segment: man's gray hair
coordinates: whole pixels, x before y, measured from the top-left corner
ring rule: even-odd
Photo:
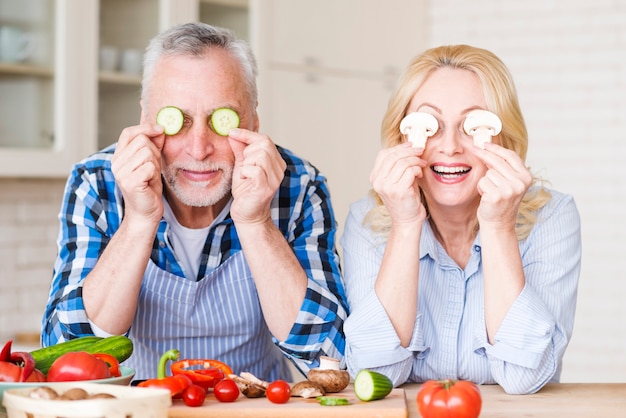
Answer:
[[[252,108],[256,107],[258,96],[256,81],[258,70],[255,57],[248,43],[235,37],[232,31],[227,29],[209,25],[204,23],[194,22],[175,26],[161,33],[151,40],[145,51],[142,86],[142,99],[145,105],[147,99],[146,94],[153,75],[155,64],[163,56],[183,55],[200,56],[206,53],[209,48],[216,47],[221,48],[230,53],[240,63],[247,91],[250,98]]]

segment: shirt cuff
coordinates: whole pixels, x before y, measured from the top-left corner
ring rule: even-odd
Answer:
[[[554,323],[553,316],[541,301],[540,297],[530,288],[526,286],[509,310],[495,336],[495,344],[491,345],[487,341],[485,321],[483,314],[482,330],[477,330],[476,338],[477,350],[484,349],[487,355],[494,357],[506,362],[529,368],[537,368],[544,357],[552,338],[554,330]]]
[[[373,368],[401,362],[411,356],[413,351],[421,351],[423,338],[421,334],[421,330],[418,324],[420,319],[416,319],[416,324],[410,346],[406,348],[402,347],[396,332],[384,308],[374,292],[370,292],[349,315],[344,324],[344,329],[347,342],[350,346],[350,351],[353,363],[358,363],[358,368]]]

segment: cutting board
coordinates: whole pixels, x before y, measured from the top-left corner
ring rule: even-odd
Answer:
[[[341,406],[323,406],[314,398],[305,399],[298,397],[292,397],[286,404],[274,404],[265,398],[250,399],[241,394],[235,402],[229,403],[222,403],[216,400],[211,391],[207,396],[205,403],[200,407],[188,407],[179,399],[174,400],[168,414],[169,418],[213,417],[228,418],[254,418],[273,417],[296,418],[337,418],[342,417],[375,418],[406,418],[408,414],[404,389],[396,388],[385,398],[381,400],[366,402],[360,401],[355,395],[351,385],[342,392],[328,395],[347,398],[351,405]]]

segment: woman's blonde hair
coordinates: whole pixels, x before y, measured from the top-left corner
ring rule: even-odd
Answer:
[[[429,49],[413,59],[402,76],[398,85],[392,94],[382,122],[382,147],[392,147],[405,141],[399,129],[402,118],[406,115],[409,104],[418,90],[433,71],[445,67],[470,71],[476,75],[480,81],[488,109],[498,115],[502,121],[503,128],[499,135],[500,145],[514,151],[525,161],[528,144],[527,130],[519,104],[516,89],[510,73],[502,61],[490,51],[466,45],[449,45]],[[536,221],[536,211],[545,205],[551,197],[548,191],[542,187],[531,187],[520,205],[516,227],[517,236],[520,240],[527,237]],[[372,191],[377,203],[376,207],[366,216],[366,222],[373,230],[386,234],[390,229],[391,219],[378,194]],[[427,209],[425,198],[422,193],[422,200]],[[535,177],[533,184],[539,183],[539,179]]]

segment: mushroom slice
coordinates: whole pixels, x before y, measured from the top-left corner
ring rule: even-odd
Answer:
[[[501,131],[502,127],[502,123],[498,116],[490,111],[482,110],[474,110],[467,115],[463,126],[464,131],[474,139],[474,144],[479,147],[484,149],[484,142],[491,142],[493,136],[498,135]]]
[[[400,132],[404,135],[408,135],[408,141],[412,143],[415,148],[425,148],[426,140],[437,132],[438,128],[438,122],[434,116],[425,112],[413,112],[406,115],[402,120],[400,126]]]
[[[257,398],[265,396],[266,388],[262,385],[254,382],[245,377],[240,376],[233,374],[229,374],[228,377],[234,381],[243,395],[249,398]],[[248,375],[253,377],[256,381],[263,382],[251,374],[252,373],[242,372],[241,375]]]
[[[318,383],[306,380],[295,383],[291,389],[291,396],[297,397],[308,398],[315,398],[318,396],[324,396],[325,392],[322,386]]]
[[[340,370],[339,363],[339,359],[323,356],[320,359],[320,367],[308,371],[307,378],[310,381],[319,384],[323,388],[326,393],[334,393],[339,392],[346,388],[350,381],[350,374],[345,370]]]

